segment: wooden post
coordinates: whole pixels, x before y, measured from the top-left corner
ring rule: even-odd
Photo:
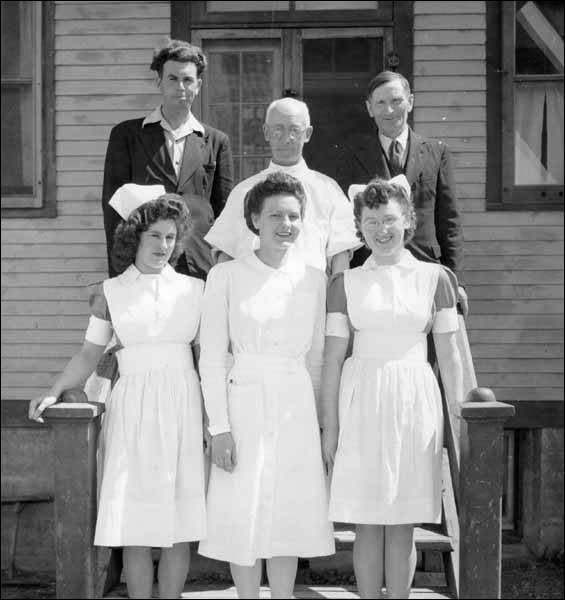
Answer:
[[[514,407],[496,401],[494,394],[489,388],[476,388],[469,393],[461,408],[461,453],[459,498],[460,504],[460,599],[474,598],[479,599],[501,598],[501,502],[503,467],[503,423],[514,414]]]
[[[104,583],[101,565],[106,564],[110,552],[106,549],[95,548],[93,544],[97,510],[97,469],[96,456],[101,417],[104,410],[103,404],[80,402],[54,404],[44,412],[45,420],[52,427],[54,444],[54,484],[56,572],[56,598],[71,599],[101,598]],[[78,399],[87,399],[85,394]]]

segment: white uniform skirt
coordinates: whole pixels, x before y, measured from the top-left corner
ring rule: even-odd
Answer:
[[[100,546],[138,546],[169,547],[174,543],[200,540],[206,536],[206,524],[201,399],[199,380],[193,366],[191,348],[185,344],[162,343],[125,347],[117,353],[120,376],[107,403],[103,426],[102,479],[94,544]]]
[[[340,434],[332,478],[330,500],[330,518],[335,521],[384,525],[439,522],[441,515],[443,416],[440,390],[434,373],[426,359],[427,350],[425,334],[397,334],[375,349],[375,332],[358,331],[355,338],[353,354],[344,364],[340,388]]]
[[[319,429],[311,380],[302,360],[283,357],[236,353],[234,365],[228,377],[228,402],[229,416],[237,454],[237,465],[231,474],[212,465],[207,498],[208,536],[199,546],[199,552],[205,556],[251,567],[257,559],[281,556],[297,556],[310,557],[335,553],[332,525],[328,519],[328,494],[321,453]]]

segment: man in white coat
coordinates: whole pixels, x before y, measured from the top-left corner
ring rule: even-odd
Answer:
[[[335,181],[322,173],[309,169],[302,155],[304,144],[310,140],[313,130],[307,105],[303,102],[292,98],[282,98],[271,103],[267,110],[263,128],[265,139],[270,144],[272,159],[267,168],[239,183],[231,192],[223,210],[204,239],[214,247],[217,260],[222,261],[238,257],[253,251],[258,247],[258,238],[247,227],[244,217],[244,200],[248,191],[258,182],[274,171],[282,171],[298,179],[305,189],[307,200],[302,232],[295,245],[308,265],[333,274],[348,268],[353,250],[361,246],[361,242],[356,236],[352,206]]]

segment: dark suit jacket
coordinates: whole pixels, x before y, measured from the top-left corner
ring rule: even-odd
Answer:
[[[115,191],[124,183],[149,184],[163,184],[167,192],[182,194],[189,208],[194,226],[191,236],[177,265],[177,271],[204,279],[213,263],[210,254],[210,246],[202,239],[223,208],[233,184],[233,167],[229,139],[225,133],[204,124],[204,135],[195,132],[187,136],[180,175],[177,179],[165,142],[164,131],[159,123],[151,123],[142,128],[143,118],[121,122],[111,130],[105,161],[102,203],[106,236],[110,277],[116,274],[110,263],[110,258],[114,232],[121,218],[108,203]]]
[[[429,261],[440,262],[451,269],[460,278],[463,260],[463,239],[460,213],[457,205],[454,180],[449,150],[443,142],[426,138],[417,134],[410,130],[408,152],[405,168],[405,174],[411,186],[417,219],[417,227],[413,240],[406,246],[418,259]],[[365,138],[357,144],[340,149],[335,167],[335,178],[347,194],[348,185],[354,183],[366,183],[374,177],[389,179],[391,175],[387,159],[378,138],[378,132],[374,128],[374,134]],[[362,264],[370,252],[365,247],[356,252],[351,266]]]

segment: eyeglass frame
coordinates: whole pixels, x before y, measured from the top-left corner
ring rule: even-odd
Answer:
[[[305,127],[301,129],[292,127],[288,129],[279,125],[273,127],[266,124],[265,123],[264,128],[265,137],[268,138],[272,137],[276,141],[280,141],[285,138],[285,133],[287,138],[291,141],[298,141],[303,134],[308,131],[312,127],[310,125]]]

